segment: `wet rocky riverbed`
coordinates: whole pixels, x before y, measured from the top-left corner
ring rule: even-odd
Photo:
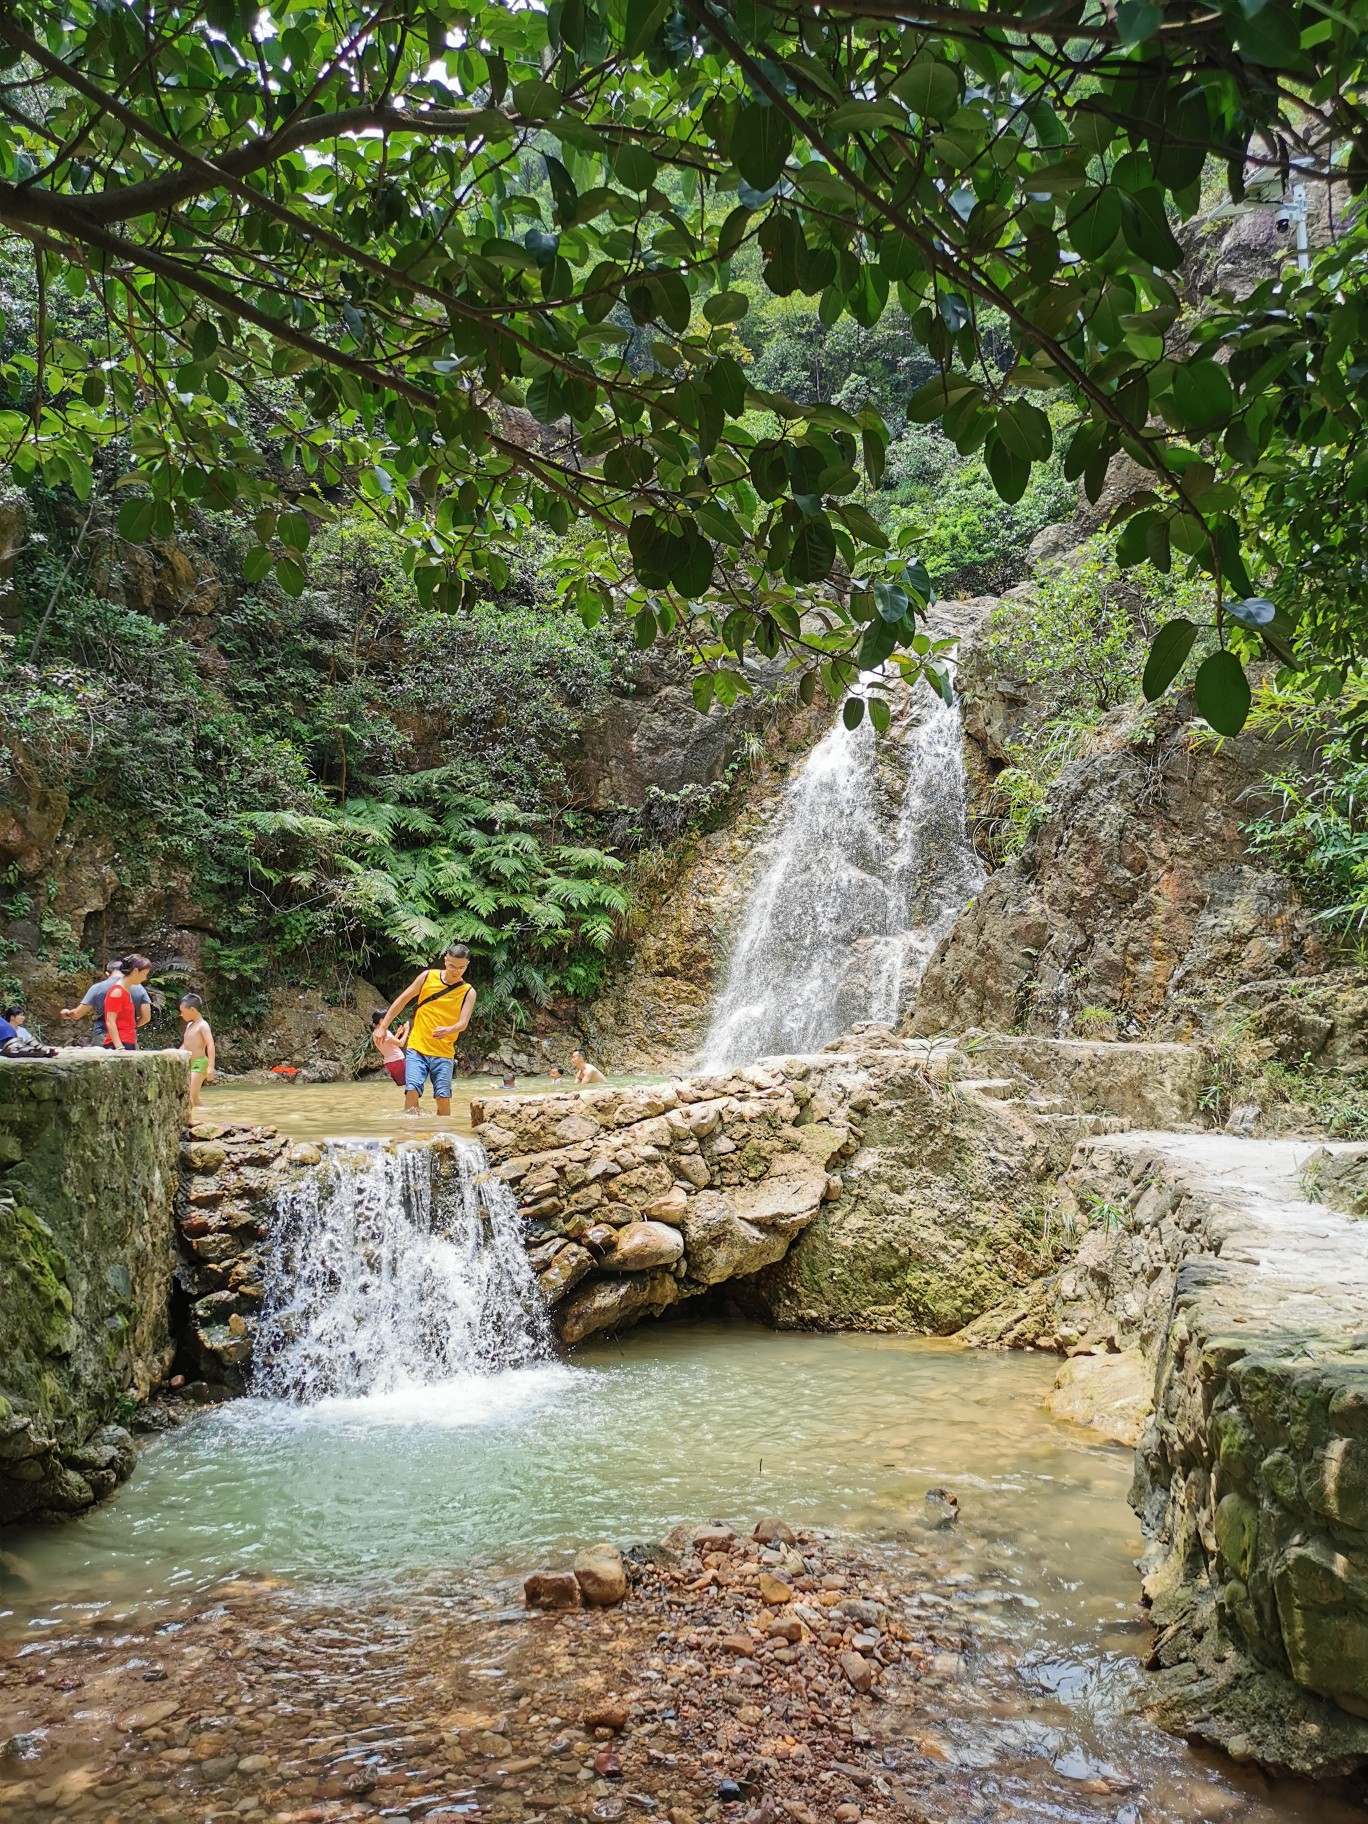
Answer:
[[[1137,1715],[1135,1681],[1119,1664],[1112,1693],[1091,1705],[1108,1725],[1085,1741],[1064,1669],[1022,1651],[1011,1586],[956,1568],[954,1502],[933,1493],[918,1531],[874,1546],[820,1531],[762,1525],[763,1542],[717,1525],[678,1530],[660,1545],[628,1549],[630,1588],[621,1606],[541,1612],[524,1605],[521,1577],[467,1573],[340,1604],[309,1601],[268,1579],[230,1581],[190,1598],[119,1612],[98,1605],[52,1617],[39,1636],[9,1636],[0,1659],[0,1810],[12,1824],[68,1819],[127,1824],[148,1820],[307,1824],[366,1818],[502,1820],[656,1818],[675,1824],[856,1824],[856,1820],[1052,1819],[1134,1824],[1163,1819],[1342,1821],[1360,1815],[1348,1799],[1296,1787],[1269,1788],[1257,1775],[1179,1752]]]

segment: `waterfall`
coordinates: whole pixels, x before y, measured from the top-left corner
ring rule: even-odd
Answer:
[[[516,1205],[509,1188],[490,1174],[482,1148],[472,1142],[448,1148],[409,1142],[395,1146],[347,1141],[328,1144],[320,1167],[281,1193],[267,1251],[264,1302],[252,1392],[311,1405],[326,1398],[383,1395],[523,1365],[549,1353],[550,1332],[526,1257]]]
[[[967,836],[961,724],[958,706],[947,706],[923,683],[912,700],[917,719],[909,734],[892,748],[885,736],[884,757],[901,774],[897,817],[887,812],[879,775],[880,743],[866,719],[852,732],[840,720],[817,746],[787,790],[766,865],[747,906],[704,1050],[705,1067],[719,1069],[768,1054],[811,1051],[861,1021],[895,1023],[933,951],[985,877]]]

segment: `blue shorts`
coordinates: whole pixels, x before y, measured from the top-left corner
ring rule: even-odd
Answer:
[[[410,1050],[406,1053],[405,1074],[405,1090],[421,1095],[426,1082],[431,1082],[434,1097],[438,1099],[450,1099],[454,1069],[454,1057],[434,1057]]]

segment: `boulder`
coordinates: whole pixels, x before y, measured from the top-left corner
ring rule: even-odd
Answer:
[[[584,1604],[594,1607],[614,1606],[625,1598],[628,1586],[626,1567],[621,1551],[614,1545],[604,1543],[587,1548],[575,1556],[573,1570]]]
[[[596,1281],[575,1290],[556,1313],[556,1328],[563,1342],[572,1345],[595,1333],[613,1329],[646,1315],[655,1315],[677,1301],[680,1295],[678,1283],[667,1269],[653,1272],[626,1274]]]
[[[763,1544],[794,1544],[796,1536],[791,1528],[778,1517],[763,1517],[757,1524],[753,1533],[753,1538]]]
[[[582,1605],[580,1585],[574,1573],[540,1570],[531,1574],[524,1582],[524,1597],[528,1607],[552,1610],[576,1609]]]
[[[545,1302],[550,1305],[565,1297],[594,1266],[594,1256],[589,1250],[574,1242],[568,1242],[555,1253],[548,1266],[538,1277],[538,1288]]]
[[[613,1230],[614,1244],[601,1263],[605,1270],[615,1272],[637,1272],[672,1266],[684,1253],[684,1238],[679,1230],[659,1221],[644,1220],[630,1223],[619,1229]]]

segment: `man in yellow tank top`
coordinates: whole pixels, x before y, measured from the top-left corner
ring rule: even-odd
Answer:
[[[424,969],[393,1003],[385,1016],[385,1026],[390,1029],[399,1012],[412,1001],[416,1001],[407,1043],[405,1066],[405,1113],[417,1115],[424,1086],[431,1082],[437,1115],[449,1116],[456,1040],[468,1025],[476,1002],[476,992],[464,979],[468,968],[469,950],[464,944],[453,944],[445,950],[442,969]]]

